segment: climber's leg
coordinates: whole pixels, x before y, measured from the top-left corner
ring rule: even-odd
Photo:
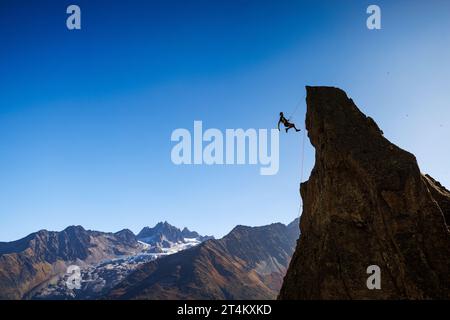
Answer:
[[[286,133],[287,133],[289,129],[294,128],[295,128],[295,125],[290,123],[289,122],[286,126]]]

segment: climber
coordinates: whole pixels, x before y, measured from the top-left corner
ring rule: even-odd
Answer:
[[[280,118],[278,122],[278,130],[280,130],[280,123],[283,123],[285,127],[285,129],[287,133],[290,128],[293,128],[298,132],[302,130],[296,128],[295,124],[289,122],[289,120],[285,118],[283,112],[280,112]]]

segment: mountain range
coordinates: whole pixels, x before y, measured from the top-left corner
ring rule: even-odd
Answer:
[[[0,243],[0,299],[20,299],[30,294],[41,285],[53,277],[64,272],[70,264],[76,264],[82,267],[96,263],[102,260],[124,255],[133,255],[141,251],[143,247],[137,240],[134,234],[129,230],[123,230],[116,233],[108,233],[86,230],[80,226],[71,226],[60,232],[41,230],[17,241]]]
[[[282,283],[283,278],[292,255],[294,246],[299,235],[298,218],[287,226],[280,223],[259,227],[236,226],[231,232],[221,239],[207,241],[191,249],[147,263],[141,266],[113,289],[106,297],[113,299],[274,299],[277,295]]]
[[[42,230],[16,241],[0,243],[0,299],[119,299],[131,297],[141,299],[165,299],[177,297],[189,298],[189,293],[194,297],[195,291],[189,292],[192,281],[200,280],[193,275],[200,274],[204,284],[216,289],[204,291],[203,298],[249,298],[253,296],[263,298],[275,298],[295,246],[295,242],[298,237],[298,222],[288,226],[277,224],[261,227],[250,227],[238,226],[222,239],[216,240],[210,236],[203,236],[186,228],[181,230],[163,221],[152,227],[145,227],[136,235],[127,229],[114,233],[86,230],[80,226],[71,226],[60,232]],[[66,269],[71,265],[79,266],[81,271],[81,288],[77,289],[69,288],[66,282],[69,276]],[[161,291],[153,290],[152,294],[148,294],[148,290],[140,291],[143,287],[136,288],[136,280],[150,271],[154,272],[146,277],[146,282],[152,279],[149,287],[165,288]],[[176,274],[182,272],[177,277],[181,282],[172,282],[172,288],[168,287],[167,273]],[[223,286],[227,275],[236,274],[239,281]],[[185,273],[188,267],[192,271]]]

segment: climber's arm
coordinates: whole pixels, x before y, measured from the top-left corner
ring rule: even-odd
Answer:
[[[280,129],[281,117],[280,120],[278,122],[277,127],[280,132]]]

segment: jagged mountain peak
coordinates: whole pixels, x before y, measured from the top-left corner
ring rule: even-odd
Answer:
[[[137,237],[136,236],[131,230],[127,229],[123,229],[113,234],[116,237],[123,242],[131,244],[136,242],[137,241]]]
[[[172,225],[166,221],[162,222],[158,222],[154,227],[147,226],[142,229],[138,234],[137,236],[140,237],[146,236],[144,235],[149,232],[154,232],[170,230],[170,231],[179,230],[178,228]]]
[[[181,230],[166,221],[157,223],[154,227],[145,227],[138,233],[137,238],[141,241],[149,244],[153,246],[162,247],[167,248],[177,243],[181,243],[186,241],[186,239],[195,239],[201,242],[202,241],[212,238],[213,237],[199,235],[196,231],[191,231],[185,227]]]
[[[114,233],[117,235],[122,234],[132,235],[134,236],[135,234],[129,229],[125,228],[125,229],[120,230]]]
[[[188,238],[197,238],[201,236],[195,231],[191,231],[186,227],[184,227],[182,231],[181,230],[183,237]]]
[[[87,231],[83,226],[79,225],[72,225],[67,227],[62,231],[65,232],[85,232]]]

